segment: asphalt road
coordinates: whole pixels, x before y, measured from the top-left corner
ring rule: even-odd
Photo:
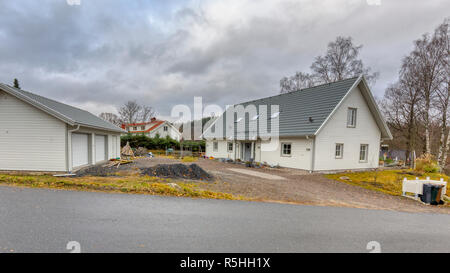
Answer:
[[[211,200],[198,200],[139,195],[112,194],[0,187],[0,252],[69,252],[65,247],[70,240],[80,242],[82,252],[349,252],[369,252],[366,248],[369,241],[376,241],[380,243],[382,252],[450,252],[450,215],[430,214],[417,214],[386,211],[365,210],[349,208],[318,207],[250,202]]]

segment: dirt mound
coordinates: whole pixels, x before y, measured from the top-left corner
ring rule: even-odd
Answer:
[[[161,164],[150,168],[142,169],[142,174],[145,175],[160,177],[169,178],[179,178],[197,180],[206,180],[208,181],[214,178],[208,173],[196,164],[187,165],[181,164]]]
[[[98,165],[82,169],[76,172],[76,177],[93,176],[105,177],[110,176],[115,176],[115,174],[118,170],[117,167],[105,167]]]

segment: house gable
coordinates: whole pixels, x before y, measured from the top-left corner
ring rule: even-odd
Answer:
[[[318,171],[323,170],[356,169],[374,168],[378,166],[379,147],[382,136],[382,132],[359,84],[358,86],[353,87],[317,134],[315,138],[314,170]],[[356,123],[355,127],[347,126],[348,111],[351,109],[356,109]],[[368,145],[369,151],[367,161],[361,162],[359,159],[361,145]],[[342,158],[336,156],[336,144],[343,144],[343,154]]]
[[[0,150],[3,156],[0,157],[0,170],[50,171],[66,171],[66,136],[67,128],[64,122],[45,112],[1,90],[0,91]]]

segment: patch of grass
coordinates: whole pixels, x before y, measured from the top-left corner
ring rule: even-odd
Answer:
[[[198,161],[198,158],[190,156],[187,156],[183,158],[182,161],[182,162],[187,163],[194,162]]]
[[[171,155],[157,155],[157,157],[165,158],[170,159],[177,160],[180,158],[175,157],[177,156]]]
[[[200,189],[198,184],[186,183],[176,183],[175,188],[172,184],[173,180],[147,176],[110,177],[90,177],[70,178],[54,177],[50,175],[4,175],[0,174],[0,184],[15,186],[22,186],[36,188],[44,188],[91,191],[116,192],[126,193],[158,195],[183,197],[216,199],[239,200],[243,200],[243,197],[236,197],[230,194]]]
[[[402,180],[406,178],[411,181],[417,177],[424,179],[429,176],[431,180],[439,180],[442,178],[446,181],[450,181],[450,177],[443,174],[435,173],[429,173],[421,175],[416,173],[412,170],[384,170],[382,171],[358,172],[349,172],[325,175],[327,178],[353,185],[362,187],[367,189],[379,191],[388,194],[398,196],[402,195]],[[340,179],[348,176],[349,179]]]

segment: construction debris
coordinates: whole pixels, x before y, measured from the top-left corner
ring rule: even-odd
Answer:
[[[178,178],[196,180],[204,180],[209,181],[213,179],[213,177],[196,164],[189,165],[179,164],[162,164],[154,167],[142,169],[142,174],[145,175],[160,177],[167,178]]]
[[[80,170],[76,172],[76,176],[78,177],[89,176],[98,176],[102,177],[111,176],[117,176],[117,172],[123,170],[119,167],[121,166],[126,165],[133,163],[135,161],[129,160],[112,160],[108,163],[103,165],[97,165],[85,168]]]
[[[114,160],[109,163],[105,165],[103,165],[103,167],[108,168],[116,166],[118,168],[122,165],[124,165],[129,164],[133,162],[132,160]]]
[[[133,151],[128,141],[126,145],[126,146],[122,148],[121,155],[127,157],[133,157],[135,156]]]
[[[146,156],[148,154],[148,150],[147,149],[143,147],[139,147],[139,148],[135,150],[134,155],[137,156]]]

